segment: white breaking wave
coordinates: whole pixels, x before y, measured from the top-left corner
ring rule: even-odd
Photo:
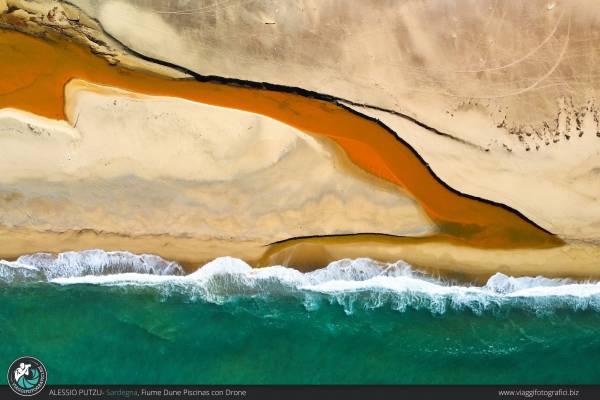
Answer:
[[[455,284],[419,271],[402,261],[386,264],[365,258],[338,260],[321,269],[305,273],[292,268],[280,266],[253,268],[242,260],[229,257],[217,258],[187,276],[178,264],[166,261],[159,257],[146,255],[137,256],[130,253],[92,250],[78,253],[64,253],[54,256],[43,254],[21,257],[15,262],[0,262],[0,279],[8,282],[40,280],[62,285],[85,284],[112,286],[136,286],[153,287],[168,295],[177,293],[219,304],[238,297],[292,296],[301,298],[308,309],[316,307],[323,298],[343,306],[348,314],[360,309],[378,308],[387,305],[399,311],[424,308],[436,313],[443,313],[450,309],[468,309],[476,313],[509,305],[544,311],[560,308],[600,310],[600,282],[578,282],[567,279],[553,279],[542,277],[511,277],[498,272],[482,286]],[[7,269],[19,270],[19,275],[7,273]]]
[[[15,261],[0,260],[0,281],[10,282],[47,281],[58,278],[90,276],[102,276],[126,273],[167,275],[183,275],[184,271],[180,265],[175,262],[165,260],[155,255],[137,255],[127,252],[120,251],[108,252],[96,249],[77,252],[67,252],[55,254],[45,253],[39,253],[21,256]]]

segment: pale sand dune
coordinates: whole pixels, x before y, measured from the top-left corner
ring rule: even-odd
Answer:
[[[537,151],[527,151],[520,146],[515,146],[511,152],[496,147],[486,151],[431,132],[403,118],[384,112],[354,107],[365,114],[378,119],[394,130],[397,135],[409,143],[425,160],[436,174],[449,185],[466,193],[505,204],[520,211],[539,225],[564,238],[575,238],[600,242],[600,142],[593,131],[586,130],[582,136],[575,135],[568,141],[564,140],[547,146],[542,144]]]
[[[560,110],[559,98],[566,97],[573,102],[576,110],[586,105],[587,100],[597,98],[599,88],[597,56],[600,44],[596,22],[600,12],[596,0],[550,1],[440,0],[372,1],[309,0],[282,2],[276,0],[226,1],[206,0],[192,3],[188,1],[108,0],[104,1],[74,0],[75,4],[97,19],[105,31],[139,53],[184,67],[203,75],[212,75],[295,86],[406,113],[449,133],[465,137],[480,135],[477,126],[457,124],[453,116],[474,104],[482,110],[486,119],[496,124],[505,123],[507,130],[543,129],[545,121],[553,132],[561,131],[553,123]]]
[[[184,67],[198,73],[295,86],[402,113],[456,140],[449,141],[391,114],[364,109],[360,111],[385,120],[428,161],[440,177],[456,190],[510,205],[550,231],[563,237],[596,240],[600,238],[598,161],[600,145],[600,111],[598,104],[600,65],[598,58],[600,38],[596,25],[600,10],[595,0],[556,1],[534,0],[525,2],[516,0],[420,1],[388,2],[384,1],[350,2],[331,0],[304,0],[297,4],[270,0],[231,2],[204,1],[194,7],[184,0],[170,2],[167,8],[161,1],[103,1],[74,0],[84,11],[97,18],[103,29],[137,52]],[[155,42],[161,34],[170,39],[166,43]]]
[[[365,232],[374,232],[401,235],[418,235],[434,232],[436,228],[419,206],[401,189],[362,171],[347,160],[342,152],[329,142],[319,141],[285,124],[256,114],[211,106],[173,98],[143,96],[74,80],[68,84],[66,111],[71,124],[49,120],[12,110],[0,112],[0,145],[5,151],[0,161],[0,203],[3,210],[0,223],[7,227],[56,232],[86,230],[125,235],[167,235],[209,240],[229,240],[233,249],[241,240],[264,244],[297,236]],[[230,254],[219,246],[206,253],[214,257]]]

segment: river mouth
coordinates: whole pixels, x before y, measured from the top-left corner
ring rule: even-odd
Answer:
[[[217,106],[237,109],[268,116],[312,135],[331,139],[346,153],[350,161],[371,174],[402,187],[411,194],[427,214],[437,225],[442,234],[455,238],[469,245],[484,248],[543,248],[559,246],[563,243],[559,238],[545,231],[514,210],[507,207],[459,193],[446,185],[435,176],[418,154],[384,125],[335,103],[281,91],[266,90],[185,79],[181,80],[170,79],[155,74],[112,65],[71,41],[56,35],[50,35],[51,40],[45,40],[17,32],[3,30],[0,34],[0,42],[12,63],[1,66],[5,90],[0,90],[0,107],[15,108],[49,118],[69,121],[72,125],[76,123],[74,116],[70,116],[65,109],[65,87],[72,79],[82,79],[97,85],[103,85],[145,95],[175,97]],[[28,58],[22,58],[23,51],[28,54]],[[32,64],[31,59],[40,60]]]

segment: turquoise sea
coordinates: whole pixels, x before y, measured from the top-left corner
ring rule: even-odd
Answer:
[[[97,250],[86,252],[28,256],[13,262],[0,262],[0,364],[6,367],[19,356],[35,356],[47,366],[49,384],[202,383],[597,383],[600,379],[600,283],[538,278],[513,278],[497,273],[484,287],[447,281],[426,275],[401,262],[386,266],[367,259],[337,261],[318,271],[304,274],[282,266],[254,270],[240,260],[225,258],[215,260],[193,274],[185,275],[179,266],[154,256],[137,256],[127,253],[108,253]]]

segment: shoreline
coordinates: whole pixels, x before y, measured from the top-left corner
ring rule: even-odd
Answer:
[[[254,267],[282,265],[306,272],[321,268],[334,261],[346,258],[367,258],[386,263],[402,261],[434,275],[465,282],[480,283],[499,272],[512,276],[542,276],[550,278],[572,278],[577,280],[600,279],[598,264],[600,257],[600,247],[593,244],[572,242],[560,247],[541,249],[479,249],[466,245],[446,236],[428,237],[398,237],[374,234],[360,234],[292,239],[266,246],[257,242],[236,242],[161,235],[150,235],[130,236],[89,231],[53,232],[35,232],[30,230],[1,228],[0,233],[0,258],[10,261],[21,255],[44,252],[53,253],[98,249],[106,251],[128,251],[135,254],[153,254],[170,261],[178,262],[189,273],[220,256],[229,256],[241,259]]]

